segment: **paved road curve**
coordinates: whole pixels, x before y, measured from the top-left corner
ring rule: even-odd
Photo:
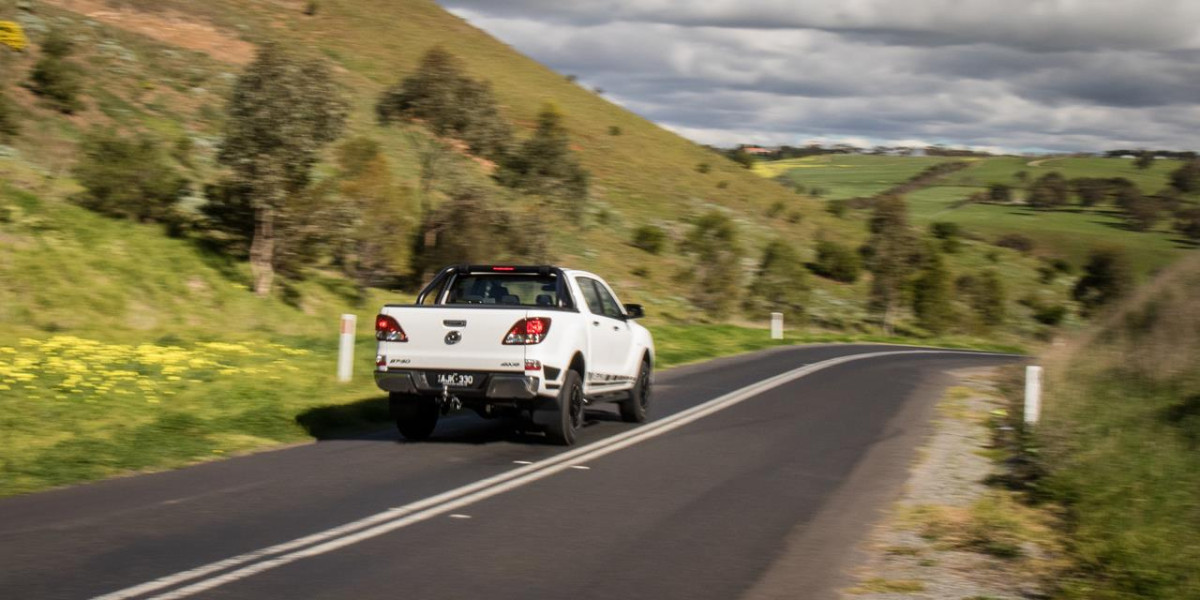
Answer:
[[[160,474],[127,478],[0,501],[0,598],[179,597],[248,598],[645,598],[649,599],[822,598],[845,582],[839,572],[870,520],[896,491],[949,369],[1000,363],[1012,358],[960,353],[917,353],[891,346],[843,345],[785,348],[676,369],[657,376],[654,422],[636,428],[619,422],[609,408],[596,409],[577,449],[563,450],[508,431],[504,424],[465,416],[444,421],[430,443],[400,444],[392,433],[312,444]]]

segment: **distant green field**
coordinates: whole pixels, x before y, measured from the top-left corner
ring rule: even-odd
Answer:
[[[1168,218],[1151,232],[1135,232],[1127,229],[1118,211],[1109,205],[1086,210],[1075,206],[1056,211],[1036,211],[1021,205],[957,204],[995,182],[1013,186],[1015,196],[1022,197],[1024,184],[1018,174],[1024,172],[1028,182],[1054,170],[1069,179],[1080,177],[1125,178],[1135,183],[1145,194],[1155,193],[1167,186],[1169,173],[1180,165],[1176,160],[1159,160],[1148,169],[1138,170],[1129,159],[1053,157],[1042,159],[1023,157],[993,157],[981,159],[968,159],[970,166],[906,196],[914,222],[921,224],[942,221],[959,223],[969,232],[990,240],[1009,233],[1020,233],[1034,240],[1039,254],[1061,257],[1080,265],[1091,249],[1101,245],[1120,247],[1129,253],[1142,273],[1158,269],[1176,259],[1180,252],[1190,247],[1171,230]],[[951,158],[833,155],[762,163],[755,169],[762,176],[784,175],[796,181],[825,188],[829,199],[857,197],[880,192],[907,179],[932,164]]]
[[[754,170],[757,174],[771,178],[783,175],[808,189],[819,188],[826,190],[822,197],[829,199],[840,199],[875,195],[916,175],[929,166],[955,159],[940,157],[898,157],[851,155],[823,155],[803,158],[757,163]]]

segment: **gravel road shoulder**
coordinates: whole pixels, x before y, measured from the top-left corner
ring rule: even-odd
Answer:
[[[997,388],[998,368],[956,370],[957,385],[948,389],[938,406],[935,430],[922,449],[902,494],[862,547],[865,560],[855,571],[857,583],[841,593],[845,600],[892,600],[914,598],[945,600],[992,600],[1045,597],[1045,584],[1051,577],[1061,554],[1050,511],[1030,508],[1020,501],[1019,493],[988,485],[1004,468],[996,462],[1003,452],[993,449],[993,429],[1002,420],[1005,403]]]

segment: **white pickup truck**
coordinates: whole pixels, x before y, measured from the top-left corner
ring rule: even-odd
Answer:
[[[378,344],[375,379],[378,386],[389,393],[391,414],[404,438],[418,441],[431,435],[440,416],[466,406],[484,417],[520,416],[544,430],[550,442],[572,445],[583,422],[585,405],[603,401],[616,401],[625,422],[645,421],[651,396],[654,349],[651,333],[634,321],[644,315],[641,305],[622,305],[606,282],[594,274],[551,266],[460,265],[444,268],[419,294],[414,305],[384,305],[375,322]]]

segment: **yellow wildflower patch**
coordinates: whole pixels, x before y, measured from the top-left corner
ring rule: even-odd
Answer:
[[[17,393],[13,389],[15,383],[34,393],[20,392],[23,399],[82,397],[89,402],[98,397],[138,396],[151,403],[158,403],[163,396],[173,396],[177,387],[202,384],[231,376],[272,375],[279,371],[296,371],[296,367],[278,356],[306,356],[310,351],[293,349],[277,344],[202,342],[189,347],[145,343],[136,345],[110,344],[70,335],[57,335],[45,340],[26,338],[19,340],[15,347],[0,347],[0,393]]]
[[[18,52],[24,50],[28,45],[28,40],[20,24],[13,21],[0,21],[0,44]]]

